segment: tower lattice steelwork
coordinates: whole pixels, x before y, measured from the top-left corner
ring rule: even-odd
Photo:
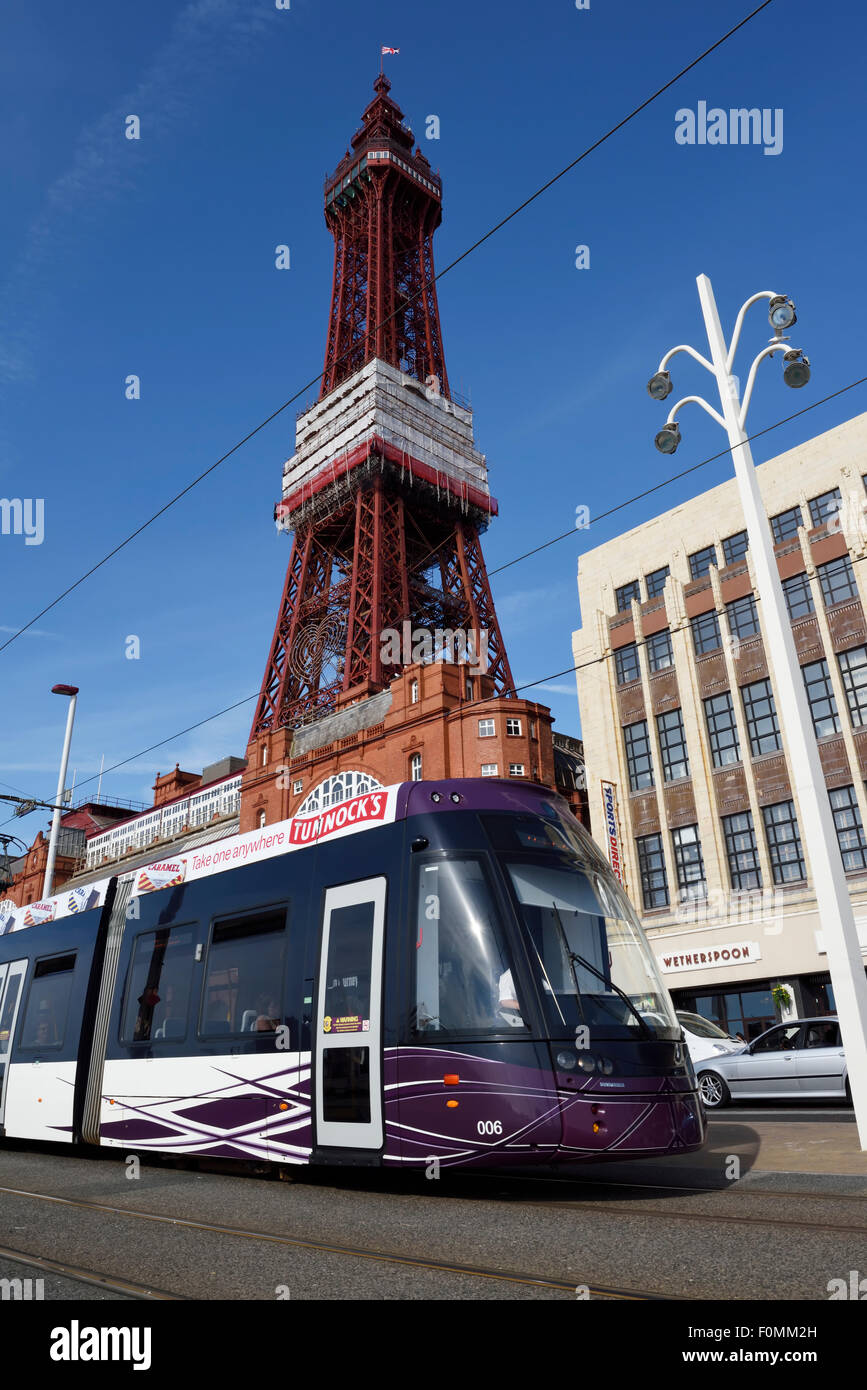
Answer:
[[[444,358],[433,264],[432,234],[441,221],[441,182],[419,150],[382,73],[351,147],[325,185],[325,218],[335,240],[334,278],[320,400],[297,418],[296,452],[284,467],[283,497],[274,514],[283,527],[294,532],[292,553],[251,736],[304,724],[334,710],[343,696],[374,694],[401,671],[417,630],[470,633],[475,655],[485,655],[492,693],[511,695],[512,680],[482,555],[480,536],[497,508],[488,488],[486,461],[473,445],[472,412],[450,392]],[[385,640],[385,633],[401,634],[400,658]]]

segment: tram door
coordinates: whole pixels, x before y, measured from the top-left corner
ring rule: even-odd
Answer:
[[[355,1149],[379,1149],[383,1142],[382,1097],[382,983],[386,880],[383,876],[325,890],[316,1013],[315,1078],[316,1141],[319,1146]]]
[[[23,960],[0,965],[0,1127],[4,1122],[8,1067],[9,1057],[17,1019],[27,961]]]

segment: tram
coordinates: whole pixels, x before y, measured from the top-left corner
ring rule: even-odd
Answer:
[[[285,1164],[379,1165],[403,1168],[546,1164],[681,1153],[702,1147],[706,1127],[681,1029],[636,915],[597,847],[560,798],[541,786],[487,779],[405,783],[358,795],[322,811],[218,840],[110,877],[91,876],[47,901],[18,908],[0,924],[0,1136]]]

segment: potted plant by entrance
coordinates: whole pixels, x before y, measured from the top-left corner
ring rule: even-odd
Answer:
[[[790,991],[783,985],[778,984],[771,989],[772,997],[782,1016],[787,1015],[792,1005],[792,997]]]

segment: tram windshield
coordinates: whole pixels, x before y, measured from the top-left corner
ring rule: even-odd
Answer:
[[[625,897],[593,867],[507,859],[505,864],[527,933],[529,954],[537,973],[551,1028],[557,1033],[585,1025],[594,1033],[614,1038],[680,1037],[680,1029],[668,994],[661,982],[650,949]]]

